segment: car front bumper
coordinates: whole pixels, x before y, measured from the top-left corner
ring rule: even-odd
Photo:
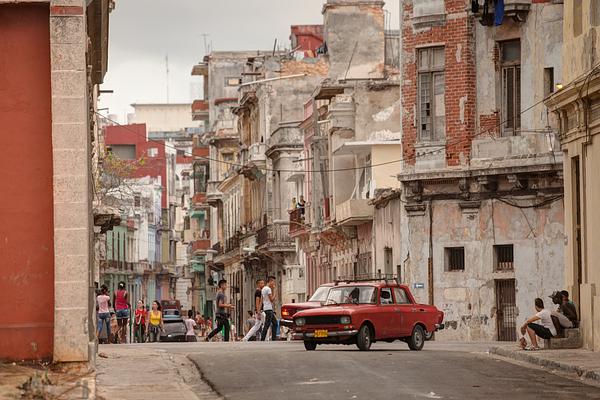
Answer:
[[[356,335],[359,331],[355,329],[354,330],[332,331],[328,331],[327,337],[317,337],[316,339],[338,338],[352,336]],[[315,332],[295,332],[292,337],[297,340],[310,339],[315,339]]]
[[[293,320],[282,319],[281,321],[280,319],[280,324],[283,326],[290,328],[293,326]]]

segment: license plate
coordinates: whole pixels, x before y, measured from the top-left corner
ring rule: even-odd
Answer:
[[[328,337],[328,331],[326,330],[315,330],[314,333],[314,337],[317,338],[324,338]]]

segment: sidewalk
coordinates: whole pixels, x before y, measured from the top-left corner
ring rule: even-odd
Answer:
[[[203,380],[194,364],[183,354],[171,353],[144,345],[100,345],[97,360],[97,373],[96,386],[98,399],[156,399],[215,400],[220,398]]]
[[[0,399],[59,399],[63,400],[80,399],[95,399],[95,373],[86,366],[80,365],[59,366],[53,365],[5,363],[0,363]]]
[[[596,384],[600,384],[600,354],[590,351],[581,349],[555,350],[524,351],[519,349],[516,343],[508,345],[499,345],[490,347],[489,352],[496,355],[528,363],[565,373],[576,374],[581,378],[590,379]]]

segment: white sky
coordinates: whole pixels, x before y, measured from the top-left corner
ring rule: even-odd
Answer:
[[[216,51],[272,49],[276,37],[282,46],[289,47],[289,25],[300,24],[322,24],[321,7],[325,0],[116,0],[116,9],[110,14],[109,57],[108,73],[101,88],[114,90],[114,94],[102,94],[99,107],[109,107],[109,113],[118,115],[120,122],[125,122],[125,114],[131,111],[130,103],[167,102],[166,54],[169,59],[169,102],[189,102],[194,98],[200,97],[200,78],[190,76],[192,66],[203,58],[205,51],[203,34],[208,34],[207,41]],[[399,0],[389,0],[385,7],[391,14],[391,29],[398,29]]]

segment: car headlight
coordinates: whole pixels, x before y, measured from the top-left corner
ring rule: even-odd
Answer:
[[[296,318],[298,319],[294,319],[296,320],[294,321],[297,326],[301,326],[305,325],[306,321],[305,318]]]
[[[351,319],[350,316],[341,316],[340,319],[340,323],[343,324],[349,324],[351,323]]]

